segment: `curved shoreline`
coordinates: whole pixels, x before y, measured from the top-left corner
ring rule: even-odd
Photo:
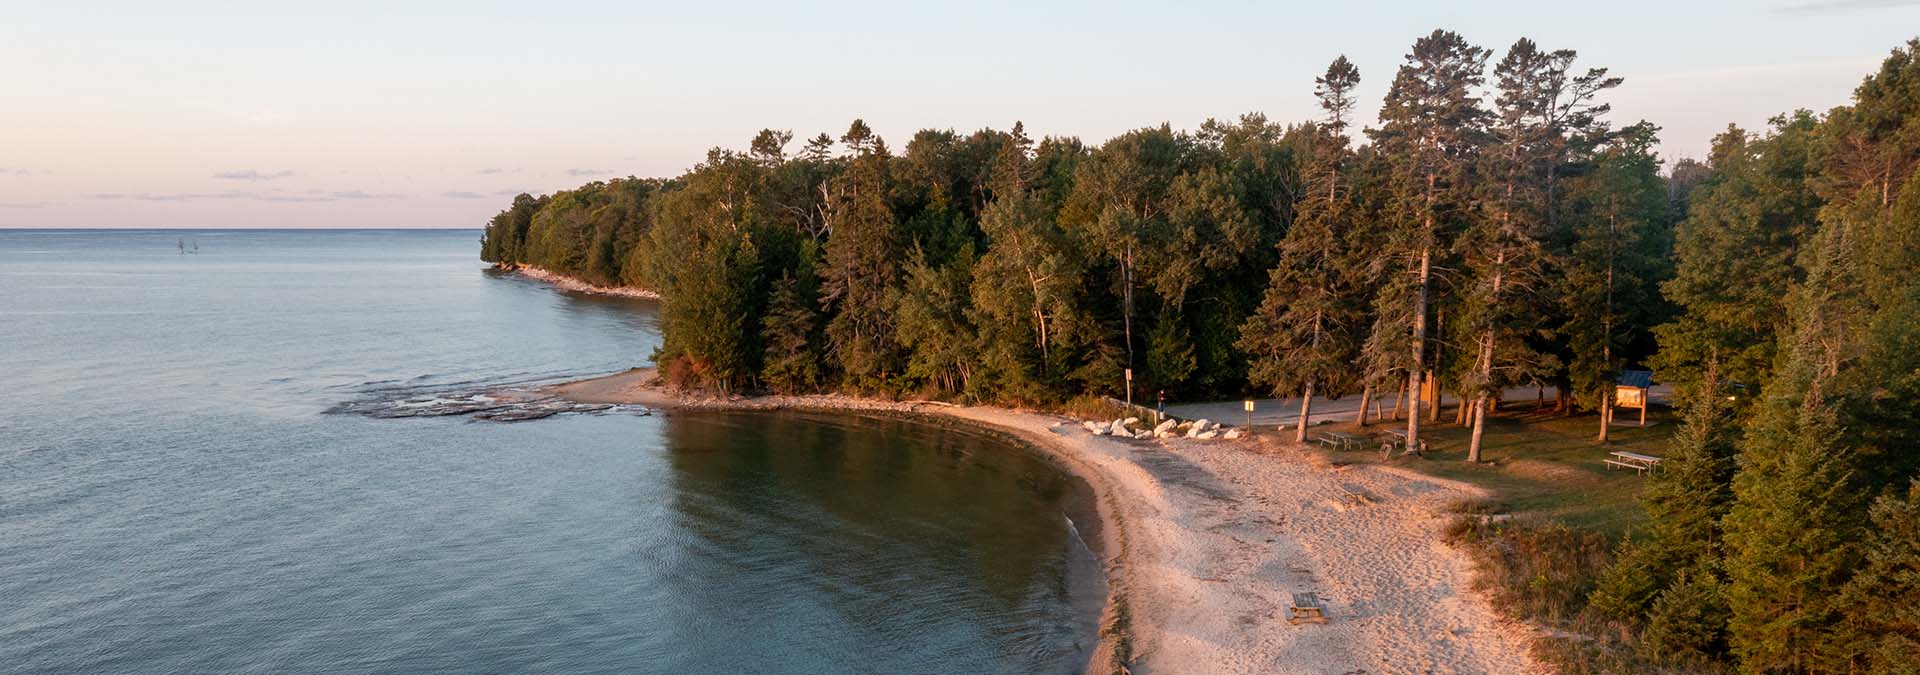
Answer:
[[[494,263],[493,269],[545,283],[564,291],[632,298],[650,299],[657,300],[661,298],[660,293],[642,288],[623,286],[602,286],[593,284],[578,278],[529,265],[513,263]]]
[[[1008,424],[961,413],[969,409],[937,402],[894,402],[829,395],[716,398],[701,397],[672,391],[657,385],[653,368],[636,368],[621,373],[549,386],[544,390],[560,398],[582,403],[634,404],[670,410],[763,411],[792,410],[818,412],[854,411],[930,418],[934,423],[960,423],[1015,442],[1050,460],[1089,487],[1098,519],[1096,538],[1087,542],[1101,560],[1108,595],[1099,619],[1099,641],[1090,652],[1086,673],[1114,674],[1130,672],[1126,666],[1132,658],[1130,616],[1127,610],[1126,522],[1116,505],[1115,488],[1110,478],[1089,462],[1023,425]]]
[[[1101,673],[1548,672],[1526,652],[1533,629],[1503,620],[1471,588],[1471,561],[1442,541],[1446,506],[1480,494],[1476,488],[1389,467],[1341,466],[1265,434],[1237,441],[1204,441],[1181,438],[1146,441],[1092,435],[1064,416],[925,401],[898,402],[830,395],[719,398],[664,388],[650,368],[548,386],[542,392],[580,403],[634,404],[670,410],[781,410],[902,414],[967,425],[1009,437],[1041,452],[1088,485],[1100,520],[1098,543],[1107,583],[1107,600],[1086,672]],[[1333,621],[1325,625],[1292,626],[1285,620],[1291,592],[1319,592]]]

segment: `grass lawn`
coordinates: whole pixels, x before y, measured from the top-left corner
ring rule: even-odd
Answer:
[[[1598,416],[1590,414],[1565,419],[1547,410],[1536,412],[1531,401],[1508,404],[1488,418],[1480,465],[1464,462],[1471,430],[1453,425],[1453,408],[1444,409],[1439,423],[1423,423],[1422,434],[1430,447],[1425,457],[1396,457],[1388,463],[1443,478],[1475,484],[1491,491],[1494,511],[1561,522],[1573,528],[1597,532],[1614,538],[1641,525],[1646,517],[1636,500],[1647,479],[1633,471],[1609,470],[1603,462],[1611,451],[1623,450],[1664,457],[1670,439],[1677,428],[1675,419],[1663,408],[1650,409],[1646,427],[1635,426],[1638,411],[1620,410],[1607,445],[1596,444]],[[1332,452],[1330,458],[1342,462],[1381,462],[1377,443],[1367,452]],[[1404,421],[1373,422],[1363,432],[1378,437],[1386,429],[1404,429]],[[1356,431],[1350,422],[1322,428]]]

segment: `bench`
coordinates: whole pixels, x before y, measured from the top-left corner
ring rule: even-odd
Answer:
[[[1630,469],[1634,470],[1638,473],[1643,473],[1650,468],[1644,465],[1627,462],[1611,459],[1604,460],[1604,462],[1610,470],[1614,468]]]
[[[1324,624],[1327,620],[1322,602],[1314,592],[1292,593],[1292,604],[1288,612],[1288,620],[1290,624],[1297,624],[1305,622]]]

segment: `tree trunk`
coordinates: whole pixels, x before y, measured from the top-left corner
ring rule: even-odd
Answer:
[[[1295,438],[1295,442],[1302,443],[1306,442],[1307,429],[1310,423],[1310,409],[1314,388],[1312,382],[1307,382],[1304,387],[1302,401]]]
[[[1474,408],[1473,420],[1470,444],[1467,461],[1471,463],[1476,463],[1480,461],[1487,405],[1488,405],[1489,394],[1483,389],[1479,395]]]
[[[1602,443],[1608,443],[1613,407],[1611,394],[1603,392],[1601,396],[1600,407],[1600,429],[1596,441]]]
[[[1373,386],[1369,384],[1363,387],[1360,409],[1355,421],[1358,426],[1365,427],[1367,423],[1368,406],[1372,399],[1373,391]]]
[[[1395,404],[1392,415],[1392,420],[1399,421],[1403,403],[1405,403],[1407,396],[1407,390],[1403,384],[1403,389],[1395,399]]]
[[[1428,376],[1431,395],[1430,405],[1427,409],[1428,413],[1428,422],[1437,424],[1444,399],[1442,378],[1436,372],[1429,372]]]
[[[1123,320],[1127,357],[1126,368],[1131,369],[1135,366],[1134,359],[1134,344],[1132,338],[1132,323],[1134,312],[1132,273],[1133,246],[1130,240],[1126,246],[1122,264],[1123,280]]]
[[[1407,423],[1407,446],[1410,450],[1419,448],[1420,416],[1420,407],[1418,396],[1421,389],[1427,331],[1428,282],[1431,270],[1431,245],[1423,247],[1420,253],[1415,297],[1411,344],[1411,359],[1408,377],[1408,384],[1410,412]],[[1425,225],[1428,232],[1433,230],[1431,203],[1434,177],[1429,176],[1429,206]]]

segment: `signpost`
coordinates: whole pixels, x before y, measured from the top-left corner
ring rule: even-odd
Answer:
[[[1255,403],[1253,399],[1248,399],[1244,401],[1244,408],[1247,420],[1246,428],[1249,433],[1253,430],[1252,416],[1255,408]]]
[[[1133,371],[1130,367],[1123,370],[1124,374],[1126,393],[1126,400],[1127,406],[1130,412],[1133,405],[1131,399],[1131,392],[1132,388],[1131,384],[1133,380]]]

